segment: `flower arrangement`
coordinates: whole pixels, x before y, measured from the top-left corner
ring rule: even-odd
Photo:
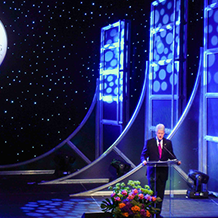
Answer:
[[[102,201],[101,206],[102,211],[107,212],[111,212],[115,218],[121,218],[125,217],[134,218],[146,218],[151,217],[152,214],[156,214],[160,212],[160,209],[154,207],[154,203],[160,202],[161,200],[158,196],[157,198],[153,196],[153,192],[148,185],[145,185],[143,189],[140,184],[140,181],[137,181],[129,180],[127,184],[123,183],[118,183],[113,187],[109,187],[109,190],[113,191],[113,192],[110,199],[108,198]]]

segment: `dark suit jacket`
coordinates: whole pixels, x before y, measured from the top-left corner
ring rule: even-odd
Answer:
[[[141,160],[142,162],[148,158],[149,158],[149,161],[159,161],[159,154],[156,137],[148,140],[144,147],[141,154]],[[151,176],[152,177],[155,177],[153,176],[160,177],[161,180],[167,180],[168,178],[168,167],[161,167],[163,166],[157,167],[156,171],[155,173],[155,168],[152,166],[148,166],[147,169],[147,176],[149,180]],[[163,144],[162,155],[160,161],[166,161],[169,159],[176,159],[176,157],[173,151],[172,143],[170,140],[163,138]],[[156,172],[156,176],[155,174]]]

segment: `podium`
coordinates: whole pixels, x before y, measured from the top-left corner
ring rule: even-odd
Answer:
[[[167,180],[169,184],[169,197],[167,200],[164,196],[164,198],[162,206],[162,210],[161,215],[165,217],[173,217],[173,206],[172,201],[174,197],[173,190],[172,191],[173,186],[174,178],[173,172],[174,174],[173,165],[176,165],[178,162],[177,158],[172,160],[164,161],[148,161],[146,165],[148,167],[152,168],[152,170],[154,173],[154,195],[156,195],[156,174],[157,168],[162,168],[160,167],[166,168],[167,166],[168,170],[168,180]],[[165,189],[165,193],[166,195],[166,191]]]

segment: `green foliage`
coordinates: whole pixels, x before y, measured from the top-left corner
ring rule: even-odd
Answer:
[[[105,198],[107,199],[103,200],[100,206],[102,210],[102,211],[106,212],[110,211],[113,212],[113,211],[117,206],[118,205],[114,200],[113,198],[109,199],[110,198]]]
[[[106,212],[110,212],[112,213],[114,218],[120,218],[124,217],[135,218],[143,218],[150,217],[152,213],[153,214],[160,212],[160,209],[154,207],[154,203],[161,202],[161,199],[153,196],[153,192],[148,185],[143,186],[142,188],[140,181],[137,181],[129,180],[127,184],[123,183],[125,182],[115,184],[115,186],[110,186],[108,189],[112,191],[111,197],[106,199],[102,201],[101,206],[102,211]]]

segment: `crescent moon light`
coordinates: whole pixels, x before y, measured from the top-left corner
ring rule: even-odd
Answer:
[[[5,57],[7,50],[7,35],[3,24],[0,20],[0,65],[1,65]]]

